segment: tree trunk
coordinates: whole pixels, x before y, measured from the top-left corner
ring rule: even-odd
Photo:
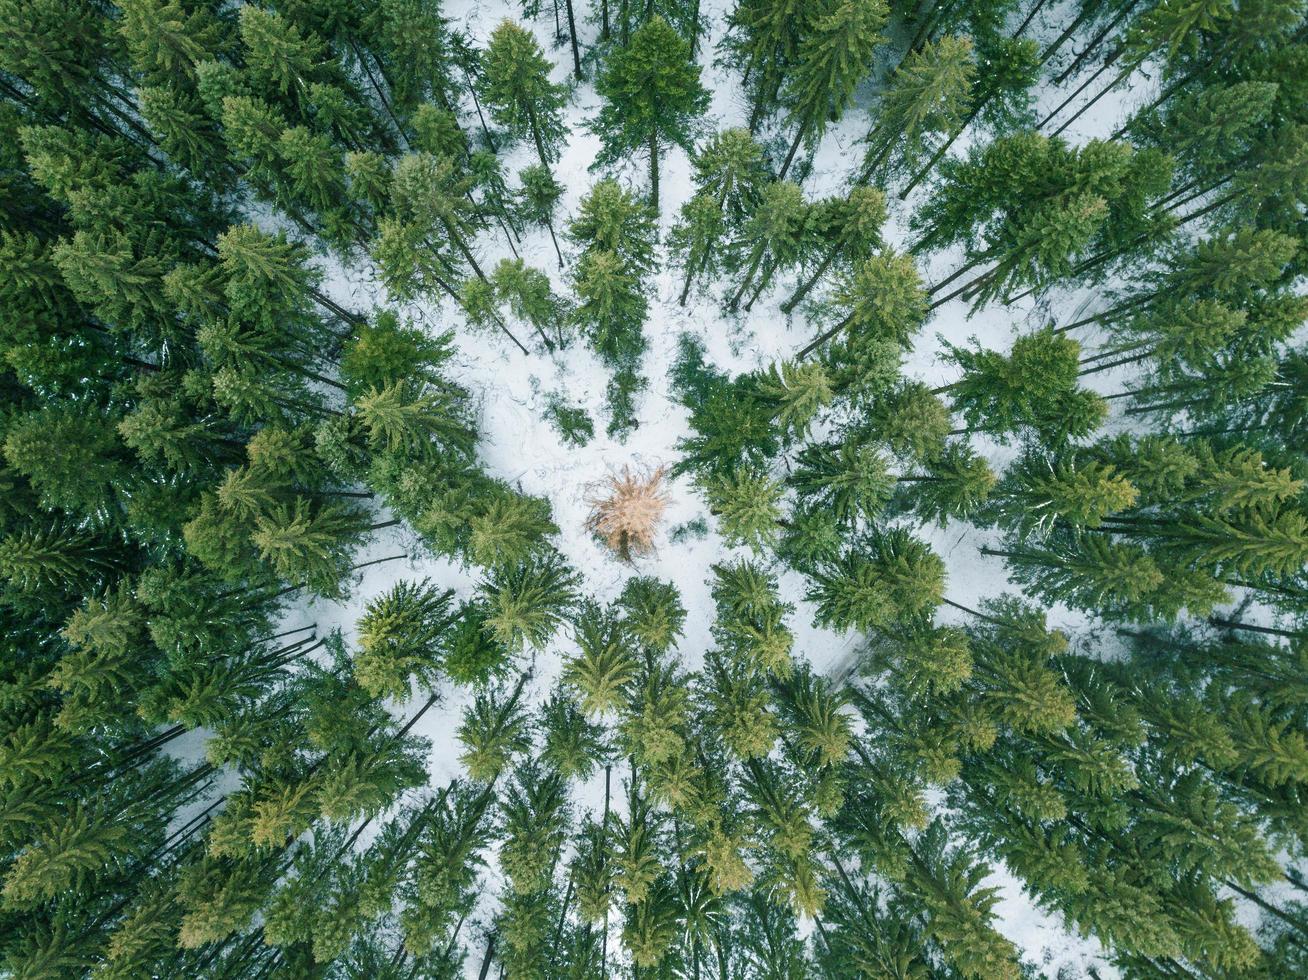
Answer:
[[[478,980],[486,980],[493,957],[496,938],[496,933],[492,932],[489,937],[486,950],[481,965],[478,976]]]
[[[489,282],[463,237],[453,227],[448,221],[443,221],[444,226],[450,238],[469,263],[475,274],[484,282]]]
[[[471,77],[465,72],[465,80],[473,99],[475,108],[484,134],[489,148],[492,153],[497,153],[498,149],[485,118]]]
[[[1047,0],[1036,0],[1029,12],[1012,36],[1013,40],[1020,37],[1038,14],[1045,4]]]
[[[496,221],[500,226],[506,237],[506,240],[515,259],[521,258],[515,246],[513,237],[508,226],[505,221],[504,216],[495,210]]]
[[[564,267],[564,262],[558,242],[552,225],[552,221],[547,220],[546,225],[555,248],[560,270]]]
[[[548,170],[550,166],[550,162],[547,157],[539,127],[536,113],[534,105],[528,104],[528,118],[533,137],[541,164]]]
[[[740,300],[748,287],[763,257],[766,246],[760,242],[754,246],[754,252],[745,276],[740,286],[728,305],[729,310],[733,311],[738,307]]]
[[[1119,47],[1110,54],[1099,68],[1040,121],[1035,128],[1037,132],[1042,129],[1088,88],[1105,72],[1113,66],[1123,53],[1123,49]]]
[[[795,360],[803,360],[815,350],[842,331],[851,323],[853,318],[849,316],[822,334],[795,355]]]
[[[602,40],[608,41],[611,35],[609,11],[609,0],[601,0],[601,26],[602,24],[601,36]]]
[[[698,270],[692,265],[688,265],[686,276],[682,292],[679,299],[679,305],[684,307],[690,290],[694,280],[697,276],[702,274],[708,263],[711,252],[711,245],[706,246],[704,254],[698,264]]]
[[[650,162],[651,194],[651,204],[657,220],[659,209],[658,135],[656,130],[651,130],[648,147]]]
[[[575,24],[574,10],[572,0],[565,0],[566,10],[574,64],[575,76],[578,81],[582,80],[582,70]]]
[[[1215,626],[1228,629],[1244,631],[1289,638],[1301,638],[1307,634],[1301,632],[1289,631],[1224,619],[1214,615],[1209,617],[1208,622]]]
[[[1131,0],[1101,31],[1092,38],[1088,46],[1080,52],[1070,65],[1054,79],[1054,85],[1061,85],[1069,77],[1079,71],[1081,66],[1098,51],[1099,47],[1107,37],[1128,15],[1138,4],[1139,0]],[[1042,65],[1048,60],[1066,38],[1058,41],[1041,60]]]
[[[761,293],[770,283],[777,270],[778,266],[774,261],[765,266],[764,272],[759,278],[757,286],[752,293],[744,308],[746,312],[749,312]]]
[[[629,0],[620,0],[619,12],[620,28],[620,36],[621,42],[624,48],[628,46],[630,38],[629,17]]]
[[[813,289],[819,280],[844,249],[845,242],[838,242],[820,263],[806,282],[800,285],[781,306],[782,313],[789,314],[808,294],[808,290]]]
[[[1042,66],[1055,54],[1068,39],[1072,37],[1081,25],[1096,12],[1094,4],[1084,3],[1080,12],[1073,20],[1041,54],[1038,63]],[[1054,83],[1061,84],[1061,80]]]
[[[784,179],[794,159],[803,138],[808,127],[805,123],[801,123],[790,146],[788,153],[778,175],[777,180],[779,181]]]

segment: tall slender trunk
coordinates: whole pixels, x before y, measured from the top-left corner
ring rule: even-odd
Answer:
[[[1215,615],[1209,617],[1208,622],[1215,626],[1228,629],[1246,631],[1266,635],[1271,635],[1289,638],[1301,638],[1307,634],[1300,632],[1283,630],[1221,618]],[[1302,884],[1296,886],[1302,888]]]
[[[749,312],[756,301],[764,289],[768,286],[779,267],[776,262],[770,262],[765,266],[763,274],[759,278],[757,285],[744,307],[745,311]]]
[[[684,307],[690,290],[695,278],[702,274],[708,263],[712,249],[710,244],[705,247],[704,253],[698,263],[688,265],[682,292],[679,298],[679,305]]]
[[[1054,85],[1060,85],[1079,70],[1084,63],[1095,54],[1109,34],[1118,27],[1121,23],[1138,4],[1139,0],[1130,0],[1116,16],[1095,35],[1085,49],[1078,53],[1076,57],[1067,68],[1054,79]],[[1061,45],[1061,39],[1049,51],[1047,55],[1042,57],[1041,64],[1043,65]]]
[[[601,828],[601,846],[607,849],[607,840],[610,810],[612,763],[605,765],[605,791],[603,817]],[[601,977],[606,975],[608,935],[608,908],[606,903],[604,918],[604,924],[602,938],[601,965]]]
[[[609,0],[601,0],[601,38],[605,41],[609,41],[611,35],[609,9]]]
[[[797,130],[794,138],[791,144],[787,155],[776,180],[780,181],[784,179],[794,159],[800,144],[808,128],[806,121],[801,123]]]
[[[630,38],[629,13],[629,0],[620,0],[619,10],[620,30],[620,37],[623,48],[628,46]]]
[[[465,80],[473,99],[476,112],[488,146],[492,153],[497,153],[498,149],[487,123],[474,85],[471,77],[465,72]]]
[[[659,171],[658,148],[658,137],[657,130],[652,129],[649,137],[648,148],[650,163],[651,193],[651,204],[657,220],[659,209]]]
[[[1041,52],[1038,63],[1042,66],[1050,60],[1067,40],[1072,37],[1082,24],[1096,13],[1094,4],[1082,4],[1081,11],[1050,45]]]
[[[533,137],[541,164],[548,170],[550,167],[550,162],[547,156],[539,126],[535,106],[532,104],[528,104],[528,118]]]
[[[1057,137],[1086,112],[1105,96],[1114,90],[1136,70],[1137,65],[1130,65],[1121,72],[1102,90],[1060,125],[1051,135]]]
[[[478,976],[478,980],[486,980],[493,957],[496,938],[496,934],[493,930],[488,939],[486,950],[481,964]]]
[[[1036,0],[1027,15],[1012,36],[1015,39],[1020,37],[1045,5],[1046,0]]]
[[[745,276],[736,292],[728,305],[729,310],[733,311],[737,308],[742,297],[752,280],[764,255],[766,248],[765,244],[761,242],[755,245],[751,260]]]
[[[900,201],[905,200],[908,195],[931,171],[957,139],[976,118],[985,104],[984,100],[973,107],[969,114],[954,130],[948,138],[929,159],[926,164],[917,171],[898,195]]]
[[[573,4],[572,0],[565,0],[566,10],[576,79],[580,82],[583,76],[575,23]]]
[[[552,224],[552,220],[547,220],[545,223],[556,251],[558,263],[560,269],[564,268],[564,262],[560,247]]]
[[[1100,67],[1051,111],[1034,127],[1037,132],[1042,129],[1096,81],[1099,77],[1113,66],[1125,51],[1122,47],[1118,47],[1108,56]]]
[[[487,278],[470,249],[463,236],[457,232],[449,221],[443,221],[444,226],[451,240],[469,263],[475,274],[484,282],[489,282]]]
[[[803,360],[815,350],[844,330],[852,322],[853,316],[848,316],[831,328],[820,335],[795,355],[795,360]]]

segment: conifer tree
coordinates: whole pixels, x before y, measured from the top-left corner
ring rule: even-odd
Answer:
[[[546,166],[541,164],[523,168],[519,175],[521,183],[521,213],[528,221],[545,226],[549,232],[556,251],[560,267],[563,268],[563,259],[554,230],[553,219],[558,200],[562,196],[563,190]]]
[[[900,530],[874,536],[863,548],[849,551],[813,576],[810,598],[817,603],[820,621],[840,629],[885,627],[926,613],[938,603],[943,593],[944,564],[928,547]]]
[[[691,155],[696,193],[683,207],[669,238],[670,248],[679,254],[686,273],[679,302],[683,307],[695,280],[732,262],[736,250],[731,238],[757,207],[759,192],[766,182],[762,150],[747,130],[727,129],[714,134]]]
[[[776,539],[781,512],[780,501],[782,486],[765,473],[747,469],[740,469],[732,473],[711,476],[706,488],[710,509],[719,519],[724,537],[731,544],[745,544],[755,551],[760,551]]]
[[[1097,428],[1106,413],[1107,405],[1101,397],[1077,387],[1079,344],[1047,328],[1016,339],[1008,356],[996,352],[950,347],[949,356],[964,369],[963,379],[938,391],[952,395],[955,410],[961,412],[971,427],[983,428],[1003,438],[1007,433],[1030,429],[1047,444],[1055,447],[1068,439],[1082,437]]]
[[[809,17],[810,30],[799,44],[794,71],[786,81],[783,99],[787,106],[794,135],[778,175],[781,181],[786,177],[801,142],[814,140],[822,135],[829,121],[839,119],[848,105],[855,88],[870,68],[874,50],[884,40],[880,33],[888,18],[888,10],[882,2],[857,3],[850,0],[825,0]]]
[[[934,135],[951,133],[960,125],[976,73],[972,42],[967,37],[945,36],[908,53],[892,75],[879,104],[873,128],[867,138],[868,147],[860,175],[865,182],[884,172],[894,173],[915,167],[930,149],[928,139]]]
[[[494,119],[517,137],[531,136],[542,166],[548,168],[557,157],[559,145],[567,134],[559,114],[566,101],[566,89],[549,81],[550,66],[530,32],[506,19],[493,31],[484,64],[486,79],[485,95]]]
[[[815,269],[781,305],[782,312],[788,314],[797,306],[837,259],[855,262],[866,259],[881,245],[880,230],[886,216],[884,195],[878,190],[861,186],[853,188],[845,199],[837,199],[825,214],[821,214],[822,236],[828,243]]]
[[[610,55],[596,83],[597,92],[606,100],[592,126],[605,145],[596,163],[607,167],[634,151],[648,154],[651,208],[657,215],[659,206],[659,159],[662,147],[670,143],[689,151],[699,118],[708,106],[709,95],[700,82],[700,70],[691,57],[690,45],[658,14],[644,22],[632,35],[630,42]]]
[[[355,674],[361,686],[371,694],[403,700],[408,698],[411,679],[416,678],[426,687],[432,687],[438,670],[442,636],[452,623],[449,607],[452,591],[439,592],[426,581],[416,583],[401,581],[388,592],[369,603],[358,623],[359,649],[355,657]]]
[[[486,627],[497,640],[512,650],[520,649],[525,643],[537,648],[547,641],[562,620],[564,613],[574,601],[575,574],[566,568],[556,555],[534,557],[517,565],[494,570],[478,587],[488,608]]]
[[[798,185],[791,182],[773,182],[763,189],[758,205],[742,229],[741,237],[748,250],[744,275],[738,288],[728,303],[728,309],[735,311],[749,286],[755,286],[755,291],[746,309],[768,283],[777,270],[792,265],[799,257],[804,244],[809,208]]]

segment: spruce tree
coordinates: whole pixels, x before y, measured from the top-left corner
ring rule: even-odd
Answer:
[[[801,142],[819,139],[829,122],[840,118],[852,97],[855,88],[870,69],[874,50],[884,41],[880,33],[888,18],[888,10],[882,2],[857,3],[850,0],[824,0],[809,17],[810,30],[797,47],[795,69],[786,81],[783,96],[794,132],[787,154],[779,170],[778,179],[785,179]]]
[[[612,165],[633,151],[648,154],[651,209],[657,214],[659,206],[659,160],[662,147],[670,143],[689,151],[699,119],[707,107],[710,96],[700,82],[700,69],[692,60],[690,46],[661,16],[653,16],[632,33],[630,42],[611,54],[596,82],[596,90],[606,101],[592,125],[605,146],[596,163],[603,166]]]
[[[561,110],[566,101],[566,87],[549,82],[550,66],[530,32],[506,19],[493,31],[484,62],[486,81],[485,95],[494,119],[517,137],[531,136],[542,166],[549,167],[557,158],[559,145],[567,134],[561,119]]]

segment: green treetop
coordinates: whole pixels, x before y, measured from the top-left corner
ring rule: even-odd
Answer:
[[[567,87],[549,82],[550,65],[531,32],[506,19],[493,31],[484,61],[486,85],[485,96],[495,120],[519,138],[530,134],[542,165],[547,167],[558,157],[558,149],[567,132],[561,118],[561,110],[567,99]]]
[[[839,119],[850,102],[855,88],[869,72],[874,51],[884,40],[880,32],[889,17],[884,0],[822,0],[811,20],[812,29],[800,44],[795,67],[789,77],[783,97],[788,106],[795,133],[778,178],[784,179],[802,142],[820,137],[831,120]]]
[[[690,150],[697,122],[708,106],[709,95],[700,82],[700,68],[692,60],[689,43],[660,16],[654,16],[633,33],[629,44],[612,53],[596,83],[597,92],[606,100],[592,126],[605,144],[596,163],[607,166],[617,162],[635,150],[649,154],[651,208],[658,210],[659,178],[659,157],[662,145],[671,144]]]

